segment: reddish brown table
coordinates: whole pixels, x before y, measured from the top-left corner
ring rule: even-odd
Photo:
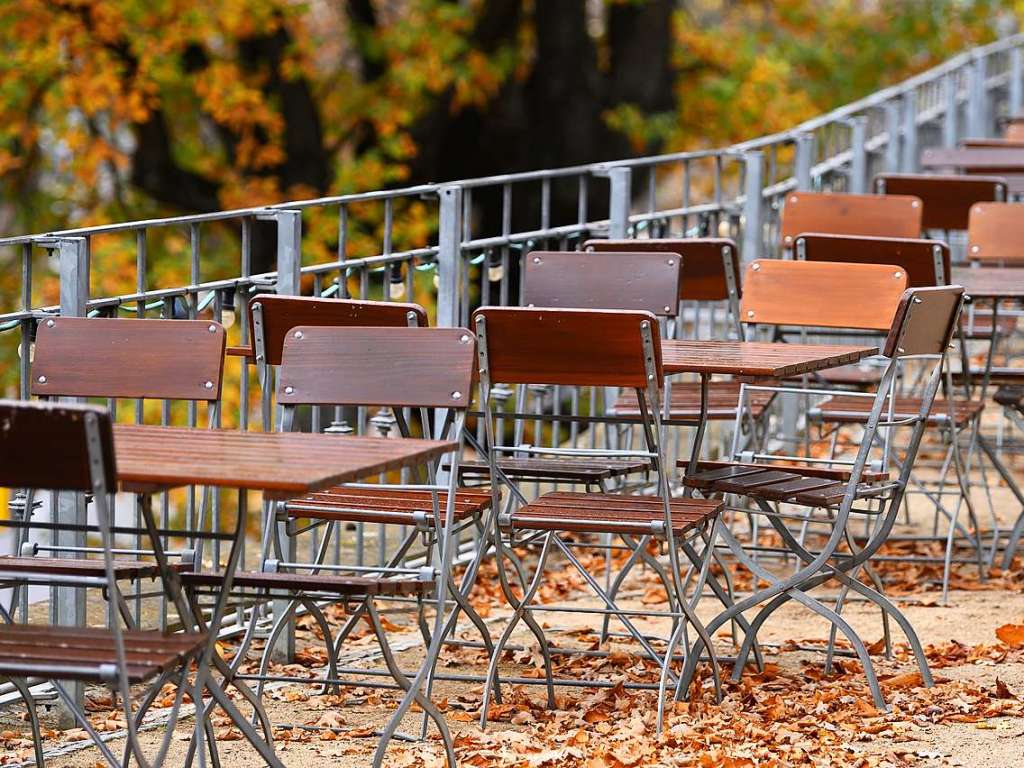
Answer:
[[[139,425],[118,425],[114,427],[114,446],[117,477],[122,489],[142,494],[143,512],[165,587],[178,606],[183,622],[190,613],[182,603],[180,582],[163,551],[152,509],[152,493],[168,488],[195,485],[262,491],[269,499],[286,499],[391,470],[415,466],[453,450],[456,442],[409,439],[396,439],[318,434],[247,432]],[[270,744],[260,737],[246,716],[239,711],[222,686],[212,680],[209,670],[215,665],[227,679],[230,671],[214,648],[244,544],[245,515],[237,514],[230,553],[224,566],[223,580],[206,628],[210,642],[200,661],[196,687],[208,690],[269,766],[285,768]],[[201,744],[203,716],[196,716],[196,738]],[[244,694],[245,684],[235,679],[230,682]],[[201,618],[192,618],[201,629]]]

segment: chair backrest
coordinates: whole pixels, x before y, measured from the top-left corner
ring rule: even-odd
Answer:
[[[0,487],[57,490],[94,491],[86,419],[91,416],[96,426],[97,448],[101,456],[105,490],[113,491],[116,487],[114,450],[110,417],[105,408],[86,405],[0,400]]]
[[[796,258],[808,261],[891,264],[903,267],[907,273],[910,287],[920,287],[946,284],[951,273],[950,249],[946,243],[936,240],[870,237],[813,233],[804,233],[797,237],[794,249]]]
[[[971,208],[968,230],[968,242],[967,253],[969,259],[987,262],[1009,262],[1024,263],[1024,220],[1021,203],[978,203]]]
[[[642,243],[638,243],[634,251],[614,253],[598,252],[532,252],[526,257],[521,304],[530,307],[570,307],[594,309],[614,309],[648,311],[659,316],[676,317],[678,306],[681,257],[675,253],[642,252]]]
[[[224,327],[213,321],[55,317],[39,322],[32,370],[31,393],[38,396],[132,398],[214,401],[220,398],[226,336]]]
[[[673,253],[682,256],[682,272],[679,299],[695,301],[726,301],[733,295],[738,296],[740,292],[740,272],[736,245],[731,239],[723,238],[604,240],[594,239],[584,242],[584,250],[600,252],[618,252],[649,251],[663,253]]]
[[[411,407],[465,408],[469,405],[476,366],[476,345],[474,336],[469,330],[458,328],[297,326],[291,329],[284,341],[276,402],[284,406],[307,405],[353,405]]]
[[[1024,118],[1018,117],[1012,117],[1007,123],[1004,129],[1004,139],[1011,141],[1017,141],[1024,142]]]
[[[923,204],[922,225],[926,229],[965,230],[968,225],[970,207],[977,202],[1008,200],[1005,180],[997,176],[930,175],[910,174],[883,174],[875,177],[874,182],[875,192],[885,195],[911,195],[920,198]]]
[[[258,355],[261,345],[268,365],[280,365],[283,345],[289,330],[298,326],[389,327],[428,326],[427,312],[419,304],[279,295],[275,294],[261,294],[253,297],[249,303],[250,336]]]
[[[790,248],[797,236],[805,232],[912,238],[921,236],[923,204],[918,197],[899,195],[872,195],[804,192],[793,192],[786,195],[781,219],[780,234],[784,248]]]
[[[644,388],[647,384],[647,364],[643,341],[644,323],[653,338],[651,367],[658,383],[662,380],[661,350],[656,318],[652,313],[609,310],[513,308],[507,307],[482,307],[473,314],[473,324],[480,338],[488,376],[492,382],[510,384],[539,384]]]
[[[940,286],[934,287],[909,289],[901,296],[890,331],[883,348],[883,354],[889,358],[913,355],[941,355],[948,349],[962,305],[964,290],[962,286]]]
[[[808,327],[861,329],[887,332],[891,328],[897,304],[907,285],[906,270],[896,265],[821,262],[763,259],[751,262],[745,275],[741,317],[744,323]]]

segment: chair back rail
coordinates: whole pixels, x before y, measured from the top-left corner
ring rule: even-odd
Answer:
[[[948,348],[955,329],[963,300],[964,290],[962,286],[940,286],[908,289],[900,299],[891,328],[883,348],[883,354],[890,358],[913,355],[942,355]]]
[[[109,414],[105,408],[87,405],[0,400],[0,487],[80,491],[94,491],[91,473],[86,416],[91,415],[95,418],[103,466],[105,489],[114,489],[116,485],[113,439]]]
[[[288,331],[297,326],[402,327],[413,325],[425,327],[429,324],[425,309],[421,305],[409,303],[368,301],[268,294],[260,294],[251,299],[249,305],[250,336],[255,342],[257,329],[253,309],[259,304],[260,323],[262,327],[262,342],[268,365],[280,365],[283,345]]]
[[[40,322],[37,335],[30,393],[37,396],[132,398],[215,401],[220,398],[226,336],[224,327],[213,321],[55,317]]]
[[[903,195],[871,195],[805,192],[793,192],[786,195],[781,218],[780,235],[784,248],[790,248],[798,235],[806,232],[912,238],[921,236],[923,205],[920,198]]]
[[[730,297],[730,281],[728,271],[732,270],[731,283],[737,295],[741,289],[737,246],[730,238],[694,238],[690,239],[655,239],[589,240],[584,243],[584,250],[599,252],[644,252],[674,253],[682,257],[682,274],[679,299],[694,301],[727,301]]]
[[[744,323],[825,328],[861,329],[889,332],[898,302],[907,285],[906,270],[896,265],[820,262],[812,261],[763,260],[751,262],[745,275],[741,317]]]
[[[466,408],[470,402],[476,366],[475,336],[466,329],[452,328],[297,326],[285,337],[276,398],[279,405],[366,405],[370,406]]]
[[[490,379],[493,383],[598,386],[644,388],[647,384],[642,324],[648,323],[654,337],[653,352],[657,382],[663,379],[660,344],[657,333],[657,320],[653,313],[615,310],[547,309],[499,307],[483,307],[474,312],[473,323],[478,333],[485,334],[487,361]]]
[[[967,254],[970,259],[985,262],[1007,262],[1024,263],[1024,219],[1021,215],[1021,207],[1019,203],[978,203],[971,207],[968,231],[968,243]]]
[[[891,264],[903,267],[907,273],[910,287],[921,287],[945,284],[951,274],[951,259],[949,246],[942,241],[920,239],[872,237],[815,233],[804,233],[797,237],[794,250],[796,258],[816,262],[841,262],[871,264]]]
[[[923,204],[922,222],[924,229],[967,230],[970,207],[976,202],[1007,201],[1007,187],[1004,179],[997,176],[929,175],[917,174],[882,174],[875,177],[874,186],[876,193],[884,195],[907,195],[919,197]]]
[[[564,251],[560,252],[533,251],[526,257],[522,297],[522,305],[530,307],[566,307],[647,311],[659,316],[675,317],[678,311],[681,256],[676,253],[643,252],[643,242],[637,242],[633,251],[617,253]]]

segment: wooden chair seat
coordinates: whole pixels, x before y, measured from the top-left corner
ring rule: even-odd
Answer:
[[[115,679],[117,659],[113,632],[107,629],[44,625],[5,625],[0,626],[0,676],[21,677],[29,676],[56,679],[110,682]],[[125,631],[123,635],[125,643],[128,679],[133,683],[143,682],[169,669],[184,663],[201,651],[206,641],[206,635],[199,633],[182,633],[166,634],[155,631]]]
[[[498,466],[507,477],[524,480],[576,482],[582,484],[595,484],[608,479],[649,471],[651,467],[649,461],[628,459],[590,458],[583,459],[561,458],[507,458],[498,461]],[[488,476],[490,470],[486,461],[470,461],[460,464],[460,477],[466,478],[471,477]]]
[[[394,579],[334,575],[330,573],[295,573],[267,571],[248,571],[235,574],[232,583],[233,588],[296,592],[310,592],[329,593],[346,597],[402,596],[407,595],[427,594],[433,591],[434,584],[432,580]],[[184,586],[193,588],[202,587],[215,589],[223,585],[224,573],[212,572],[186,572],[181,575]]]
[[[684,483],[705,493],[728,493],[761,498],[771,501],[799,503],[808,506],[825,507],[840,503],[846,492],[848,482],[808,472],[814,468],[791,468],[783,466],[733,464],[696,473],[685,478]],[[858,496],[867,495],[874,488],[869,482],[858,487]]]
[[[999,385],[1024,386],[1024,368],[1013,368],[993,367],[989,374],[989,383]],[[970,374],[971,382],[976,385],[982,382],[985,372],[983,368],[970,368]],[[964,383],[965,377],[961,371],[952,372],[954,383],[958,385]]]
[[[701,478],[708,472],[730,468],[758,471],[779,470],[796,473],[808,477],[814,477],[843,482],[850,480],[851,473],[849,469],[824,466],[777,462],[769,463],[752,463],[721,461],[702,461],[698,465],[696,474],[685,478],[686,485],[703,490],[709,487]],[[871,471],[866,469],[862,474],[862,480],[873,483],[887,481],[890,476],[886,471]],[[688,460],[680,460],[677,465],[685,469],[688,465]],[[707,483],[716,476],[709,475]]]
[[[875,365],[863,366],[854,364],[820,371],[809,377],[812,382],[823,382],[834,386],[861,387],[875,387],[881,379],[884,368]],[[802,376],[790,377],[789,381],[802,380]]]
[[[19,574],[34,575],[103,577],[106,573],[103,560],[98,558],[63,558],[0,556],[0,580],[16,579]],[[132,560],[114,560],[114,573],[116,579],[134,580],[140,578],[158,578],[159,568],[155,562]],[[172,568],[184,568],[182,563],[170,563]]]
[[[873,404],[872,399],[838,395],[828,398],[808,411],[809,418],[828,423],[865,423]],[[979,415],[986,405],[980,400],[955,399],[952,404],[955,423],[958,428],[963,427]],[[897,420],[912,418],[918,414],[922,402],[920,398],[897,397],[893,413],[893,417]],[[932,405],[928,423],[932,425],[947,423],[949,416],[949,407],[945,399],[936,398]],[[887,399],[882,411],[883,419],[889,416],[889,403]]]
[[[416,513],[427,512],[426,521],[428,525],[433,523],[431,491],[410,489],[358,488],[339,486],[287,502],[286,508],[290,517],[351,522],[371,522],[416,525]],[[456,494],[455,504],[456,520],[467,519],[490,508],[492,500],[490,490],[470,489],[460,489]],[[447,492],[438,492],[442,522],[444,521]],[[317,510],[293,508],[292,505],[316,505]]]
[[[739,399],[740,383],[729,381],[711,381],[708,391],[708,420],[735,420]],[[673,382],[671,386],[670,419],[697,419],[700,415],[700,384],[696,382]],[[746,400],[751,416],[755,419],[759,419],[775,397],[775,393],[763,390],[752,390],[747,393]],[[622,394],[613,406],[612,411],[617,415],[639,416],[640,412],[635,392],[630,391]]]
[[[662,500],[658,497],[611,494],[596,494],[561,492],[553,492],[544,495],[517,510],[503,523],[503,527],[530,530],[551,530],[587,533],[616,533],[638,535],[657,533],[658,527],[665,520]],[[674,533],[683,534],[696,528],[718,515],[724,505],[720,502],[694,499],[671,500],[672,524]]]
[[[980,314],[972,317],[966,313],[960,317],[960,324],[966,339],[981,340],[991,338],[993,325],[992,316],[987,314]],[[1010,316],[1000,316],[997,322],[998,336],[1005,337],[1013,333],[1017,326],[1017,318]]]

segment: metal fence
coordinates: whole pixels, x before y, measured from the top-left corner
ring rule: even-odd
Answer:
[[[914,172],[923,147],[954,146],[960,138],[992,135],[1000,117],[1020,113],[1024,83],[1024,36],[1014,36],[960,55],[916,77],[782,132],[721,149],[675,153],[611,162],[300,201],[200,215],[138,221],[0,239],[0,259],[21,272],[21,294],[0,299],[0,350],[6,333],[20,355],[14,395],[28,397],[34,329],[40,319],[53,314],[183,318],[208,317],[227,323],[257,291],[395,300],[426,294],[440,326],[465,324],[474,305],[515,303],[519,294],[522,259],[532,249],[576,249],[589,237],[727,236],[737,240],[743,260],[779,254],[778,226],[783,200],[788,191],[825,189],[866,192],[873,174],[884,171]],[[230,392],[238,407],[221,409],[226,422],[246,430],[261,421],[254,377],[240,364]],[[133,292],[104,294],[104,254],[113,249],[134,251]],[[359,432],[387,429],[386,421],[360,410],[350,428],[339,414],[313,414],[313,428],[352,429]],[[359,561],[385,558],[387,544],[382,530],[369,532],[360,526],[349,543]],[[51,520],[81,520],[85,514],[82,500],[63,494],[51,501]],[[155,264],[169,259],[188,264],[188,285],[162,285]],[[55,620],[72,623],[84,618],[70,591],[51,602]],[[162,423],[196,424],[200,417],[193,406],[181,410],[163,402],[158,415]],[[277,268],[254,274],[254,253],[270,248]],[[59,279],[59,301],[46,306],[44,282]],[[239,343],[248,344],[246,322],[231,331]],[[145,418],[145,404],[133,404],[135,421]],[[161,508],[165,519],[175,512],[167,496]],[[234,265],[225,273],[223,253],[233,253]],[[184,504],[191,510],[195,495],[189,494]]]

